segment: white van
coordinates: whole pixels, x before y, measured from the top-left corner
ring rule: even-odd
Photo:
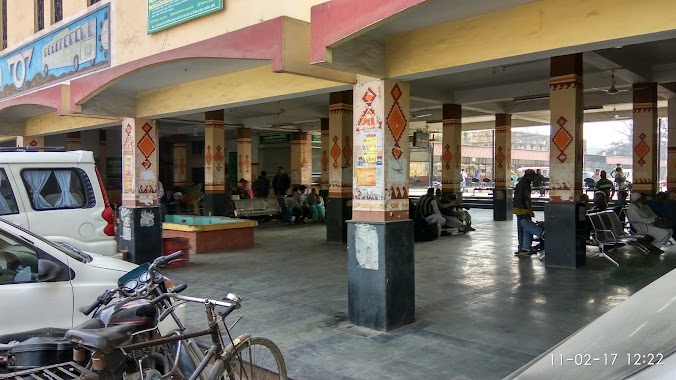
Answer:
[[[83,251],[109,256],[117,256],[117,245],[115,240],[114,213],[110,206],[95,164],[93,153],[89,151],[13,151],[0,151],[0,217],[27,229],[49,240],[66,243]]]

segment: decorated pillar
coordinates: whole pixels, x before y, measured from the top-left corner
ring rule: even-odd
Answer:
[[[668,142],[667,165],[667,190],[670,192],[676,192],[676,98],[672,98],[668,100]]]
[[[657,83],[633,84],[633,167],[632,192],[639,192],[648,195],[655,195],[658,191],[658,171],[659,165],[658,158],[659,144],[658,146],[657,132],[658,128],[657,123]]]
[[[461,184],[462,178],[460,173],[462,156],[461,157],[462,139],[462,107],[458,104],[444,104],[442,111],[443,118],[442,135],[442,192],[445,194],[454,193],[458,194],[460,200],[462,200]]]
[[[19,147],[44,147],[44,136],[17,136],[16,139],[16,146]]]
[[[178,135],[174,143],[172,148],[173,152],[173,187],[182,187],[186,186],[187,182],[187,149],[185,141],[186,141],[185,136]]]
[[[493,212],[495,221],[505,221],[513,219],[512,209],[513,203],[513,191],[511,185],[511,128],[512,114],[496,114],[495,125],[494,167],[494,172],[493,176],[495,184],[495,188],[493,192]]]
[[[347,242],[347,226],[346,221],[352,218],[352,210],[351,205],[352,201],[353,169],[352,163],[353,147],[353,91],[348,91],[330,93],[329,118],[329,158],[328,162],[329,178],[329,188],[328,197],[326,204],[327,241],[338,242]]]
[[[291,171],[291,180],[292,186],[301,185],[310,186],[312,181],[312,172],[311,163],[312,159],[311,154],[311,133],[303,132],[292,133],[291,142],[291,155],[290,159]]]
[[[252,156],[251,149],[252,145],[251,138],[251,129],[247,128],[238,128],[237,141],[238,169],[238,176],[237,181],[242,178],[246,179],[250,184],[252,181],[252,177],[251,160]]]
[[[77,131],[79,132],[71,132],[67,133],[66,140],[66,150],[68,151],[79,150],[81,149],[81,132]]]
[[[122,205],[120,209],[121,229],[120,249],[127,252],[129,261],[139,264],[152,261],[162,254],[162,232],[160,211],[157,192],[159,171],[158,162],[158,148],[159,136],[155,121],[142,119],[124,118],[122,128],[122,166],[123,170],[122,185]]]
[[[547,266],[574,268],[584,265],[586,260],[584,204],[579,203],[582,192],[583,135],[583,113],[584,107],[582,70],[583,66],[582,53],[551,58],[550,97],[551,119],[550,168],[550,201],[545,206],[545,229],[547,233],[547,254],[544,260]]]
[[[355,324],[373,329],[387,331],[413,322],[415,293],[414,272],[413,222],[409,218],[409,120],[409,84],[405,82],[368,79],[354,86],[354,155],[353,218],[348,223],[348,312],[350,321]]]
[[[205,117],[205,173],[204,194],[203,211],[205,214],[220,215],[226,215],[225,192],[225,147],[224,124],[223,118],[225,114],[223,110],[206,112]],[[195,213],[199,214],[199,210]]]
[[[97,164],[102,182],[105,186],[107,182],[107,131],[104,129],[98,131],[98,145],[99,143],[98,151],[98,155]]]
[[[329,125],[329,118],[323,118],[320,120],[321,124],[321,171],[320,190],[320,194],[325,201],[328,199],[329,183],[329,165],[330,161],[329,142],[330,138]]]

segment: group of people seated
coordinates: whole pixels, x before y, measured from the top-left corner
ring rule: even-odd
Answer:
[[[436,227],[437,237],[444,235],[451,235],[451,229],[454,229],[461,233],[465,233],[476,230],[472,226],[472,218],[468,211],[468,207],[464,206],[458,199],[456,193],[451,193],[447,195],[442,195],[441,189],[429,188],[426,194],[420,197],[418,204],[411,212],[415,214],[411,217],[415,221],[417,216],[428,224]]]
[[[283,216],[285,221],[300,224],[306,222],[308,219],[314,222],[325,222],[325,209],[324,200],[322,196],[318,194],[316,188],[312,188],[308,194],[306,185],[302,185],[292,187],[292,193],[289,197],[290,197],[289,207],[283,209]]]

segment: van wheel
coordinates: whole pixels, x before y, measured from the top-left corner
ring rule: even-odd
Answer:
[[[74,71],[78,71],[79,67],[79,56],[75,55],[77,56],[74,57],[73,64]]]

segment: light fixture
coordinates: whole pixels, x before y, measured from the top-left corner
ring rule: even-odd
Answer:
[[[549,94],[542,94],[538,95],[524,96],[518,97],[516,97],[512,100],[516,103],[517,102],[525,102],[529,101],[542,100],[549,99]]]

